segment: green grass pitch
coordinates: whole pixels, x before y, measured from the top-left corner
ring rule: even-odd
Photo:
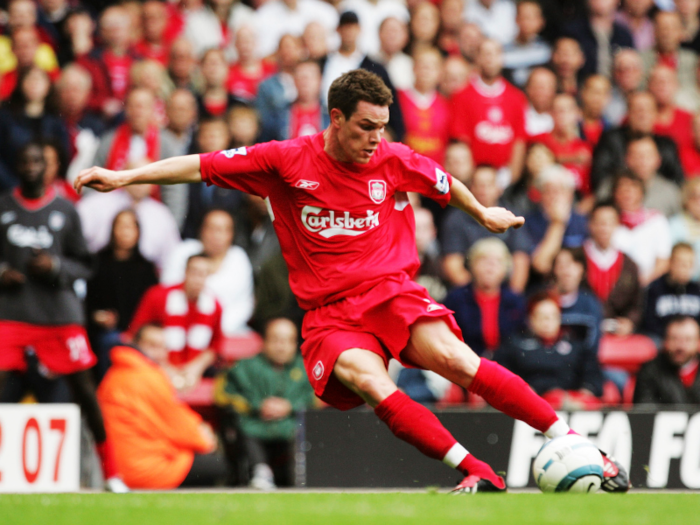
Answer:
[[[452,496],[440,493],[299,493],[269,494],[229,493],[185,493],[112,495],[108,494],[16,495],[0,495],[0,522],[4,525],[95,525],[126,524],[151,525],[268,524],[272,525],[415,524],[485,524],[582,525],[597,524],[631,525],[688,524],[700,522],[700,494],[676,494],[652,493],[617,495],[598,494],[594,495],[493,494]]]

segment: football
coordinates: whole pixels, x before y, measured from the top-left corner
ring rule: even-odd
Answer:
[[[603,476],[603,458],[597,447],[588,440],[578,435],[571,434],[547,441],[538,452],[533,464],[533,476],[540,489],[544,492],[594,493],[599,490]]]

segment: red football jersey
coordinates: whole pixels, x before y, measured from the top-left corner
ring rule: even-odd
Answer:
[[[250,147],[201,155],[201,174],[206,183],[250,193],[265,198],[289,271],[290,285],[302,308],[308,310],[366,292],[388,276],[406,274],[411,278],[420,266],[416,248],[414,215],[405,192],[412,191],[431,197],[444,206],[450,201],[451,177],[438,164],[401,144],[382,141],[367,165],[337,162],[325,152],[323,133],[282,142],[271,142]]]
[[[517,140],[526,138],[525,127],[525,112],[527,108],[527,102],[524,94],[505,80],[500,80],[490,87],[477,76],[460,92],[452,98],[452,118],[450,128],[450,136],[470,145],[475,164],[488,164],[498,168],[509,165],[513,146]]]

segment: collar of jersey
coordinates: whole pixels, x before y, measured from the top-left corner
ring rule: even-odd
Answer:
[[[324,133],[323,131],[318,134],[318,139],[321,151],[321,157],[334,168],[357,173],[361,173],[374,165],[377,154],[378,156],[379,148],[375,152],[368,164],[361,164],[353,162],[341,162],[331,157],[325,150],[325,144]],[[382,147],[381,142],[379,147]]]
[[[474,77],[473,83],[474,89],[481,95],[485,97],[495,98],[503,94],[506,88],[506,84],[503,79],[499,79],[492,85],[488,85],[482,80],[481,76],[478,75]]]
[[[47,187],[43,196],[37,199],[27,199],[22,195],[19,187],[16,187],[13,191],[13,195],[16,201],[24,208],[30,211],[35,211],[40,209],[49,204],[56,196],[56,191],[52,186]]]

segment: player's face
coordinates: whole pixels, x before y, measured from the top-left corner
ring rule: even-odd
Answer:
[[[378,106],[365,101],[360,101],[355,111],[348,120],[341,111],[336,109],[332,110],[334,123],[338,126],[338,139],[345,158],[341,160],[363,164],[368,163],[379,145],[389,119],[389,110],[387,106]]]

